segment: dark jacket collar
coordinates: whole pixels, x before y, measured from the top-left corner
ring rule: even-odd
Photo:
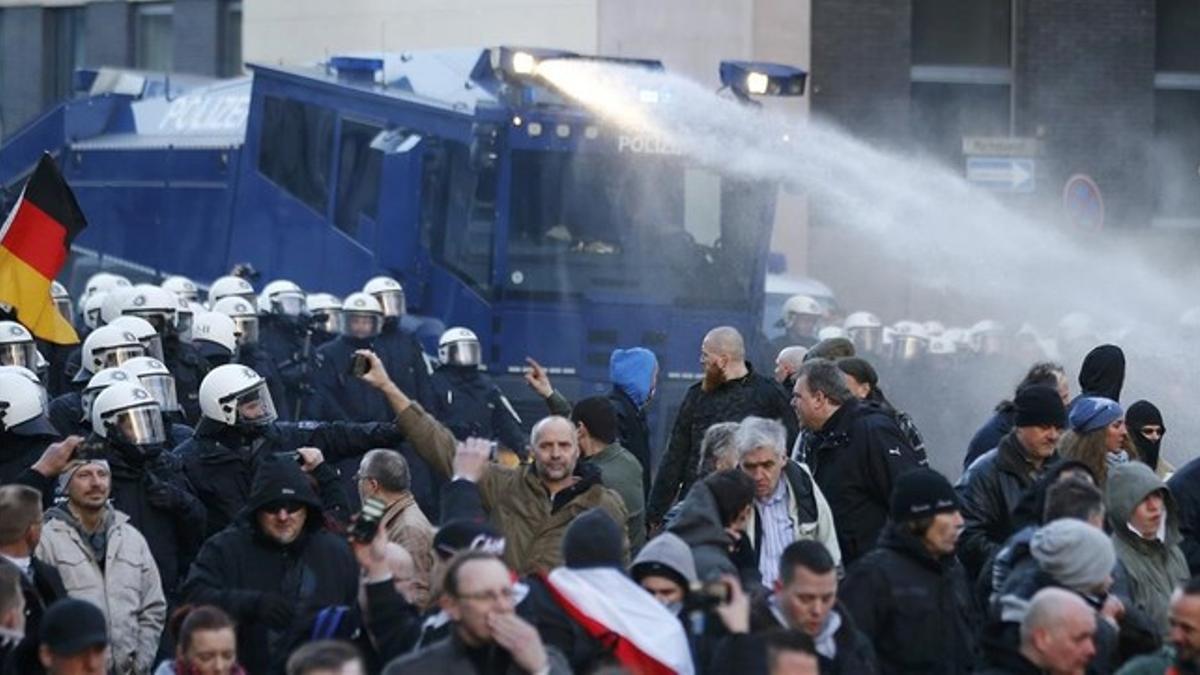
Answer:
[[[1029,454],[1016,437],[1016,430],[1015,428],[1002,438],[998,445],[996,463],[998,469],[1017,476],[1023,480],[1026,485],[1032,484],[1039,478],[1056,462],[1058,457],[1057,452],[1042,463],[1041,469],[1036,469],[1029,458]]]
[[[880,538],[880,546],[892,550],[913,560],[932,570],[942,573],[955,566],[955,556],[951,555],[934,558],[919,539],[905,528],[890,521],[885,527]]]

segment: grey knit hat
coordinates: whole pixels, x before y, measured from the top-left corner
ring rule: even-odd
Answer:
[[[1080,520],[1065,518],[1050,522],[1035,533],[1031,543],[1031,553],[1043,571],[1050,575],[1057,583],[1077,592],[1090,592],[1103,583],[1112,575],[1116,564],[1115,552],[1109,538],[1103,531]]]

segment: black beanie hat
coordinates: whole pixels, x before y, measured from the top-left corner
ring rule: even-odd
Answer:
[[[893,521],[899,523],[932,516],[941,513],[961,510],[958,497],[948,480],[938,472],[927,468],[918,468],[902,474],[897,480],[892,492],[890,514]]]
[[[1056,389],[1046,385],[1031,385],[1018,389],[1014,400],[1015,414],[1015,426],[1019,427],[1036,426],[1054,426],[1061,428],[1065,426],[1066,420],[1066,411],[1059,394]]]
[[[731,469],[711,474],[704,479],[704,483],[711,492],[716,503],[722,526],[728,526],[740,512],[753,502],[755,491],[754,481],[740,469]]]
[[[596,396],[584,399],[576,403],[571,412],[571,421],[575,423],[582,423],[587,429],[590,435],[604,443],[610,444],[616,441],[618,424],[616,412],[611,402],[605,396]]]
[[[562,539],[562,555],[566,567],[576,569],[596,567],[610,567],[623,568],[623,560],[624,542],[622,529],[604,510],[592,508],[577,517],[568,527]]]

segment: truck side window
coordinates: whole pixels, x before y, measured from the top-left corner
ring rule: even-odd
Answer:
[[[312,104],[267,95],[264,101],[264,111],[258,161],[259,172],[323,216],[327,212],[335,117],[331,110]]]
[[[349,236],[357,235],[360,213],[376,220],[382,162],[382,152],[372,146],[372,142],[382,129],[378,126],[342,118],[341,126],[338,181],[334,224]]]
[[[425,156],[422,186],[422,227],[424,236],[427,221],[434,258],[484,294],[490,289],[493,261],[492,250],[496,216],[495,201],[496,179],[494,167],[475,171],[470,167],[468,146],[458,142],[442,141],[438,149]]]

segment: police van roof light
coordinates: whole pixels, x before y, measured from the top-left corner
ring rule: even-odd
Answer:
[[[374,83],[376,76],[384,70],[384,60],[380,58],[347,56],[336,56],[331,58],[328,65],[337,75],[340,80]]]
[[[751,95],[762,96],[800,96],[804,93],[807,74],[804,70],[786,65],[766,62],[732,61],[727,60],[720,63],[719,73],[722,84],[730,89],[741,98],[747,98]]]

